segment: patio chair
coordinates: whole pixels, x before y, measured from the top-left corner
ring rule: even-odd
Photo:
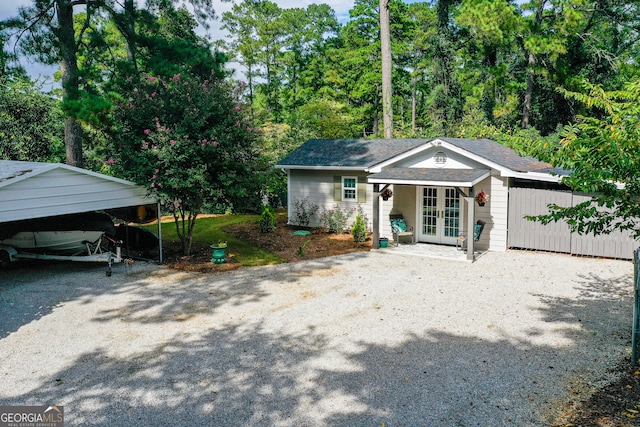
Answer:
[[[485,222],[479,219],[474,226],[473,236],[474,242],[479,241],[480,237],[485,225]],[[456,248],[459,250],[466,249],[466,234],[463,233],[458,236],[456,244]]]
[[[414,230],[412,226],[408,226],[405,221],[402,214],[391,214],[390,219],[393,239],[397,247],[399,244],[399,239],[402,237],[411,237],[411,243],[414,244],[415,243],[414,236]]]

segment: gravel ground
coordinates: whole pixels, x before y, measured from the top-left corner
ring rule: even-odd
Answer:
[[[112,278],[105,277],[104,266],[65,263],[26,267],[0,272],[0,405],[64,405],[66,425],[142,426],[159,425],[200,426],[530,426],[547,425],[572,402],[605,382],[611,368],[629,354],[633,300],[632,265],[629,261],[593,259],[528,252],[488,253],[472,264],[404,256],[374,251],[282,265],[244,269],[218,274],[183,273],[143,263],[116,267]]]

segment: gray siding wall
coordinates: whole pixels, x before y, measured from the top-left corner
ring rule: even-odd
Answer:
[[[562,206],[573,206],[589,199],[589,196],[574,194],[570,191],[547,190],[523,188],[510,188],[509,193],[509,218],[508,239],[509,247],[567,253],[588,256],[599,256],[626,259],[632,259],[634,250],[639,246],[640,242],[632,238],[629,232],[615,231],[610,234],[596,236],[592,234],[582,235],[571,233],[568,225],[562,221],[543,225],[539,222],[529,221],[522,217],[526,215],[536,215],[548,213],[547,205],[553,203]]]
[[[337,175],[342,176],[367,176],[361,173],[346,171],[320,171],[298,170],[289,170],[289,177],[288,212],[289,218],[289,222],[293,224],[297,224],[295,213],[295,201],[300,200],[307,199],[309,203],[319,206],[318,212],[311,219],[310,227],[316,227],[321,225],[321,213],[325,210],[329,210],[333,209],[337,206],[344,210],[348,210],[357,209],[358,205],[363,208],[368,220],[368,228],[372,230],[373,212],[372,204],[373,196],[373,184],[367,184],[366,193],[366,198],[364,203],[358,203],[354,201],[339,202],[334,200],[334,190],[333,177]],[[355,211],[350,220],[350,225],[355,219]]]

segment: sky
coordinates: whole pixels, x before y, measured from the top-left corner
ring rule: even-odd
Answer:
[[[304,0],[270,0],[278,4],[281,8],[302,7],[306,7],[311,4],[316,3],[325,3],[332,7],[336,14],[336,16],[340,22],[345,22],[349,16],[349,11],[353,6],[354,0],[320,0],[316,1]],[[52,75],[57,69],[57,67],[46,66],[25,58],[20,61],[33,79],[39,78],[40,80],[47,79],[52,82]],[[32,0],[0,0],[0,21],[17,15],[18,8],[22,6],[27,6],[31,4]],[[220,29],[221,25],[220,20],[210,22],[210,29],[206,32],[203,28],[198,31],[200,35],[208,38],[212,41],[223,39],[226,33]],[[232,8],[234,2],[223,2],[220,0],[214,0],[214,6],[218,16]],[[140,0],[140,4],[144,1]]]

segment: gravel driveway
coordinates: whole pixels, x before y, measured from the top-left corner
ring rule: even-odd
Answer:
[[[143,426],[159,425],[196,426],[544,426],[571,401],[603,382],[609,369],[629,354],[633,303],[632,262],[526,252],[488,253],[472,264],[427,259],[374,251],[283,265],[243,269],[221,274],[183,273],[140,263],[116,267],[112,277],[106,278],[104,265],[56,264],[0,272],[0,405],[64,405],[66,425]]]

